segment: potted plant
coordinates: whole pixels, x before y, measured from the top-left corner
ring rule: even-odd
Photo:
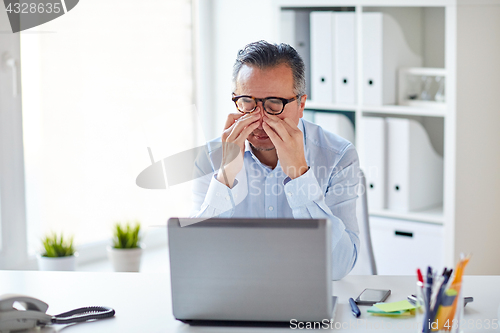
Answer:
[[[108,256],[112,262],[115,272],[138,272],[140,267],[140,262],[143,249],[140,243],[141,238],[140,231],[141,226],[139,222],[135,222],[133,226],[128,222],[123,225],[117,222],[114,226],[113,245],[108,247]]]
[[[55,232],[42,238],[43,250],[40,254],[37,255],[39,270],[44,271],[74,271],[76,268],[76,260],[77,254],[75,251],[73,244],[73,236],[69,237],[64,237],[62,233],[58,236]]]

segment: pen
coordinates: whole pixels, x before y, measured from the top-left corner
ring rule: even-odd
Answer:
[[[444,278],[442,283],[438,290],[438,292],[436,298],[436,302],[433,309],[431,310],[431,314],[430,319],[434,322],[437,318],[437,314],[439,306],[441,306],[443,294],[449,279],[451,275],[452,270],[446,271],[446,268],[444,272],[443,271],[443,276]]]
[[[352,313],[356,318],[360,317],[361,313],[359,308],[353,298],[349,298],[349,302],[351,307]]]
[[[431,299],[433,280],[433,276],[432,269],[429,265],[428,267],[427,274],[426,287],[425,291],[426,299],[425,301],[426,311],[424,318],[423,328],[423,332],[426,333],[430,331],[429,323],[431,319],[432,321],[431,314]]]

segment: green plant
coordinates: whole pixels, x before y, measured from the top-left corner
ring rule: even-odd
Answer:
[[[140,240],[140,234],[139,236],[140,228],[140,223],[136,221],[134,227],[129,221],[123,225],[119,224],[121,223],[116,223],[114,227],[113,247],[118,249],[122,249],[139,248],[138,244]]]
[[[45,252],[42,256],[47,257],[64,257],[74,255],[75,251],[73,244],[73,235],[69,238],[65,238],[61,232],[59,238],[55,232],[50,235],[46,235],[43,239],[42,237],[42,242]]]

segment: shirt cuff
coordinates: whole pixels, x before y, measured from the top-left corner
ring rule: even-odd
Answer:
[[[208,189],[206,197],[205,202],[208,206],[212,207],[219,211],[224,212],[231,210],[234,206],[233,201],[231,190],[224,184],[223,184],[217,180],[217,173],[212,178]],[[233,189],[237,184],[236,179],[233,185]]]
[[[291,209],[297,208],[301,206],[307,205],[310,201],[316,201],[320,200],[323,195],[322,191],[312,169],[309,169],[306,173],[292,180],[288,177],[283,181],[284,185],[285,193],[289,204]]]
[[[205,204],[214,208],[222,212],[230,211],[239,203],[244,199],[246,195],[244,186],[238,185],[239,183],[237,179],[234,180],[233,187],[229,188],[224,184],[217,180],[217,174],[214,174],[211,180],[207,193],[206,197]]]

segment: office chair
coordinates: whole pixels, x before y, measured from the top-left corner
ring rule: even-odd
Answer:
[[[349,274],[352,275],[377,275],[376,264],[371,239],[369,220],[366,184],[366,179],[362,170],[360,170],[360,176],[358,188],[358,197],[356,205],[356,214],[359,228],[360,248],[355,266]]]

